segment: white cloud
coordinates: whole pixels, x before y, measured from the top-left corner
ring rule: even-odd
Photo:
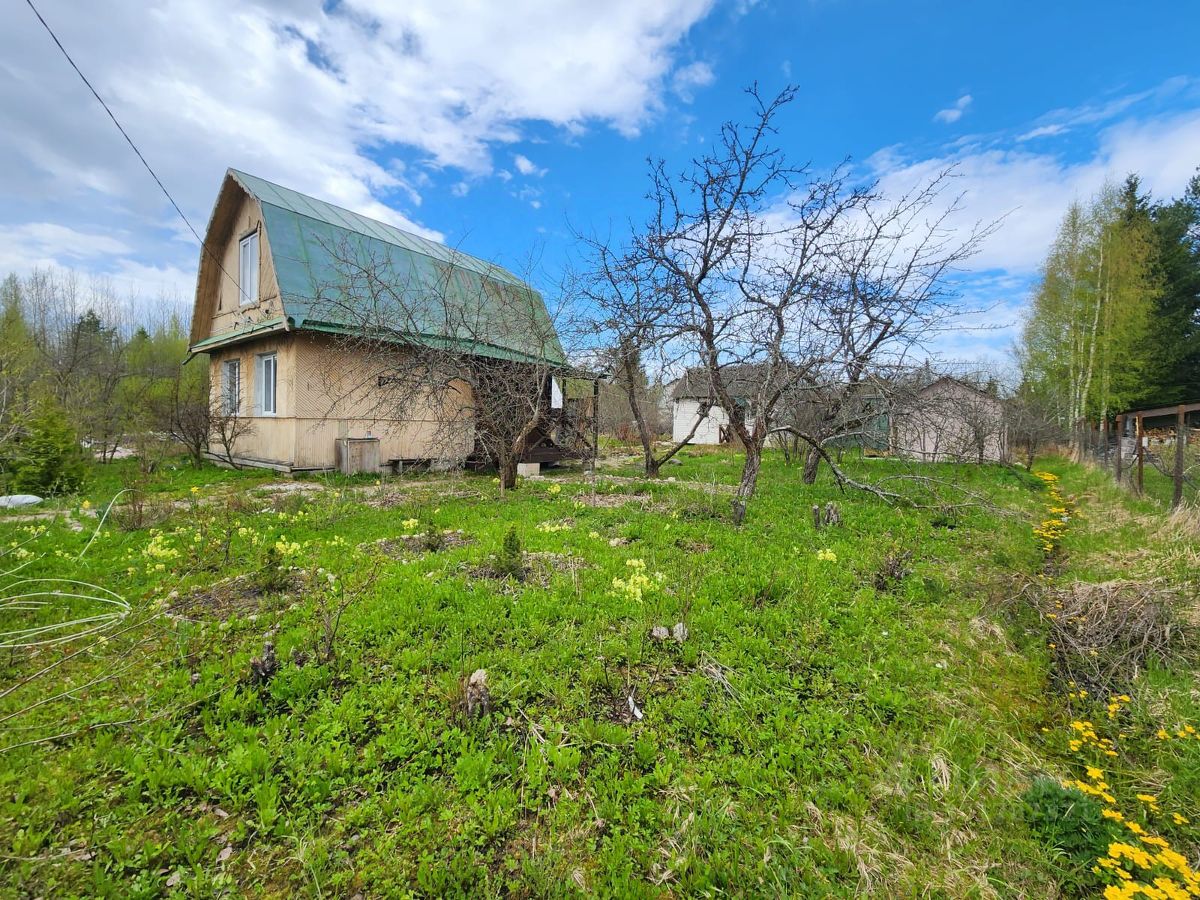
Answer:
[[[1200,108],[1141,120],[1129,119],[1098,132],[1091,153],[1071,160],[1056,151],[1033,152],[1019,145],[981,147],[976,145],[959,152],[920,159],[906,158],[897,147],[886,148],[866,162],[886,193],[897,194],[953,165],[956,172],[951,191],[961,195],[962,211],[954,216],[952,224],[963,230],[977,221],[1005,220],[972,262],[972,269],[1031,274],[1037,269],[1071,200],[1089,198],[1108,180],[1119,180],[1132,171],[1143,175],[1143,185],[1162,198],[1180,192],[1198,163],[1195,147],[1200,146]]]
[[[1022,142],[1042,137],[1046,137],[1055,136],[1066,133],[1070,129],[1067,125],[1060,123],[1054,123],[1033,128],[1017,137],[1017,142]]]
[[[548,169],[539,167],[535,164],[527,157],[521,154],[514,154],[513,161],[515,167],[519,173],[525,176],[542,177],[547,173]]]
[[[474,179],[492,172],[495,149],[521,139],[529,125],[540,122],[574,133],[600,125],[631,136],[662,109],[664,96],[674,88],[675,49],[690,27],[709,12],[714,0],[688,0],[546,3],[536,0],[476,5],[466,14],[436,0],[342,0],[336,4],[319,0],[152,0],[146,3],[90,4],[43,0],[42,12],[173,193],[198,230],[203,229],[224,169],[231,165],[434,238],[441,236],[411,217],[433,170],[455,167]],[[50,220],[81,233],[121,233],[138,265],[194,270],[196,250],[163,237],[164,198],[34,18],[23,8],[6,14],[0,44],[0,192],[6,199],[0,226],[12,229]]]
[[[934,121],[950,124],[954,123],[961,119],[965,111],[971,105],[973,97],[969,94],[966,94],[959,97],[952,106],[938,111],[934,116]]]
[[[672,77],[672,89],[676,95],[686,102],[691,102],[694,98],[695,89],[711,84],[715,79],[715,75],[710,65],[704,62],[697,61],[677,69]]]
[[[47,222],[33,222],[16,225],[0,225],[0,271],[18,270],[24,271],[37,265],[52,265],[62,261],[86,262],[109,256],[130,253],[129,245],[109,234],[77,230],[60,224]]]
[[[1120,97],[1099,105],[1056,111],[1053,123],[1043,116],[1040,125],[1017,130],[1015,135],[978,136],[970,142],[951,144],[947,152],[916,158],[899,146],[884,147],[866,161],[868,173],[879,180],[881,191],[895,197],[953,166],[954,178],[946,200],[959,195],[961,208],[947,223],[961,234],[976,224],[1004,220],[969,263],[959,282],[963,308],[984,309],[955,324],[963,327],[939,336],[929,348],[943,358],[1003,361],[1019,330],[1029,291],[1070,201],[1089,199],[1108,181],[1118,181],[1132,171],[1142,176],[1142,185],[1162,200],[1180,194],[1199,163],[1195,148],[1200,146],[1200,105],[1168,112],[1147,111],[1135,116],[1134,103]],[[1046,149],[1036,153],[1025,144],[1035,136],[1051,137],[1072,131],[1071,147],[1057,147],[1049,140]],[[1130,96],[1140,98],[1162,95],[1162,88]]]

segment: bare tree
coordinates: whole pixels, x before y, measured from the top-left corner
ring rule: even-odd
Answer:
[[[602,354],[610,363],[613,383],[624,393],[626,406],[632,418],[643,452],[645,475],[658,478],[662,466],[690,442],[712,406],[711,400],[703,400],[690,429],[682,439],[674,440],[660,453],[655,452],[658,435],[657,415],[648,415],[641,388],[646,379],[646,361],[653,358],[659,373],[666,371],[678,363],[678,355],[687,345],[679,340],[687,332],[675,320],[679,300],[670,294],[671,284],[656,277],[655,267],[644,257],[629,248],[616,249],[600,239],[580,236],[591,252],[590,269],[579,290],[591,303],[590,328],[603,344]]]
[[[220,444],[222,431],[228,438],[225,457],[232,465],[232,446],[238,437],[247,433],[243,418],[235,428],[228,424],[218,425],[215,420],[221,418],[223,399],[214,403],[210,391],[207,369],[203,361],[175,367],[169,378],[155,390],[146,393],[146,425],[185,450],[193,466],[201,466],[211,437],[215,437]]]
[[[673,178],[661,161],[651,165],[649,198],[653,212],[632,239],[633,255],[649,274],[657,304],[665,306],[652,325],[661,341],[681,344],[708,377],[712,402],[728,415],[730,435],[746,449],[742,475],[732,505],[734,523],[741,523],[756,486],[764,446],[781,403],[800,389],[836,386],[842,399],[852,395],[874,366],[901,356],[952,313],[944,278],[957,262],[969,256],[989,230],[976,228],[958,242],[946,224],[958,205],[942,198],[951,174],[943,173],[891,202],[870,186],[852,184],[845,166],[824,175],[791,164],[773,142],[778,114],[796,96],[793,87],[766,101],[751,87],[754,113],[749,125],[725,124],[718,146]],[[749,365],[758,369],[751,396],[738,396],[730,388],[727,374]],[[800,437],[819,450],[822,437],[801,432]]]
[[[1048,446],[1065,441],[1066,435],[1057,415],[1028,390],[1023,388],[1006,405],[1006,423],[1011,446],[1020,452],[1020,457],[1026,469],[1031,471],[1035,456]]]
[[[253,418],[241,415],[236,409],[230,409],[222,397],[210,401],[208,417],[208,445],[210,449],[217,448],[219,457],[231,467],[235,469],[241,469],[237,447],[240,440],[254,432]]]

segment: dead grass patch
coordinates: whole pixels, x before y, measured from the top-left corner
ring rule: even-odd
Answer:
[[[1030,601],[1048,628],[1056,678],[1104,697],[1135,679],[1152,657],[1165,662],[1178,659],[1194,647],[1193,628],[1182,618],[1183,597],[1161,580],[1138,581],[1116,580],[1100,583],[1077,582],[1061,589],[1030,585],[1021,593]]]
[[[271,606],[270,598],[295,592],[300,586],[299,574],[288,574],[281,589],[265,590],[252,573],[237,576],[194,591],[182,597],[172,609],[175,614],[191,618],[207,618],[217,620],[225,620],[235,615],[256,613]]]
[[[394,558],[447,551],[473,545],[474,539],[460,530],[447,529],[400,536],[395,538],[384,538],[367,545],[378,550],[387,556]]]
[[[617,508],[632,504],[635,504],[646,510],[652,504],[652,499],[649,494],[641,493],[591,493],[579,495],[576,500],[586,506],[594,508]]]
[[[566,574],[574,576],[577,572],[593,567],[585,560],[574,555],[545,551],[524,551],[521,555],[522,564],[520,572],[514,575],[500,567],[498,557],[492,553],[481,563],[463,565],[459,568],[472,579],[485,579],[499,582],[499,591],[508,594],[516,593],[527,587],[548,587],[556,574]]]

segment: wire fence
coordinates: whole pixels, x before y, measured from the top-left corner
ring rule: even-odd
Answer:
[[[1200,429],[1188,426],[1181,417],[1174,427],[1151,428],[1129,414],[1129,433],[1110,432],[1106,429],[1087,429],[1080,436],[1080,445],[1085,453],[1094,463],[1112,474],[1115,480],[1137,492],[1175,506],[1183,504],[1200,505]]]

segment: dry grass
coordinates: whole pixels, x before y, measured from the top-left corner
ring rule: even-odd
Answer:
[[[1183,604],[1179,593],[1158,580],[1142,581],[1117,580],[1100,583],[1077,582],[1062,588],[1040,588],[1031,584],[1021,595],[1030,600],[1047,626],[1058,678],[1099,695],[1105,695],[1135,679],[1144,669],[1148,660],[1154,658],[1164,661],[1178,658],[1190,649],[1194,642],[1191,630],[1178,616]]]

